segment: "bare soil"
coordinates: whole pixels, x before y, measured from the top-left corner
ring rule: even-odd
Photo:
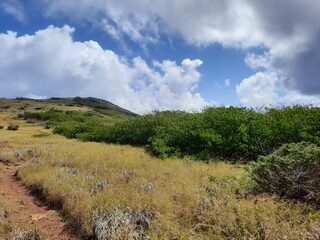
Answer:
[[[18,170],[18,166],[6,165],[0,162],[0,197],[5,200],[9,201],[13,211],[10,215],[10,221],[13,221],[21,226],[29,226],[29,229],[37,229],[39,232],[42,239],[51,240],[77,240],[76,234],[70,232],[60,215],[56,211],[51,209],[38,199],[30,194],[26,188],[19,182],[15,176],[16,171]]]

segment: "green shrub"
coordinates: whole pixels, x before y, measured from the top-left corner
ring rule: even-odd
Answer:
[[[19,129],[19,126],[15,124],[10,123],[7,128],[7,130],[10,130],[15,131]]]
[[[3,129],[5,127],[1,125],[0,124],[0,129]]]
[[[189,113],[181,111],[156,111],[150,114],[127,119],[109,118],[102,117],[100,111],[113,111],[105,109],[83,113],[75,111],[63,111],[52,109],[46,112],[25,112],[21,118],[37,121],[44,121],[49,126],[54,128],[53,132],[63,135],[69,138],[75,138],[85,141],[92,141],[143,146],[152,154],[161,158],[189,156],[196,159],[207,160],[219,158],[245,162],[257,159],[259,155],[267,155],[286,143],[294,143],[305,141],[320,144],[320,108],[307,106],[291,106],[293,107],[271,108],[257,110],[245,108],[229,107],[209,107],[198,113]]]
[[[252,178],[255,182],[258,190],[274,194],[276,194],[282,198],[286,198],[319,203],[320,199],[320,147],[315,144],[304,142],[299,143],[285,144],[273,153],[267,156],[259,157],[257,163],[252,163],[248,170]]]
[[[225,159],[246,161],[251,160],[256,160],[259,155],[266,155],[271,153],[285,143],[306,141],[316,143],[320,143],[320,109],[306,106],[292,106],[294,107],[272,108],[263,109],[263,111],[256,111],[252,109],[231,107],[213,107],[207,108],[199,113],[189,113],[178,111],[172,111],[156,112],[144,116],[140,116],[114,125],[109,127],[108,136],[102,139],[107,142],[145,146],[150,153],[163,158],[175,156],[177,157],[190,156],[200,159],[206,160],[212,158],[221,157]]]

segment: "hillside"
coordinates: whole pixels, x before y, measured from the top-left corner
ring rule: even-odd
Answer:
[[[27,99],[0,99],[0,142],[0,239],[29,239],[23,236],[31,236],[35,239],[138,239],[262,239],[270,240],[277,239],[319,239],[320,212],[311,205],[282,199],[273,194],[255,194],[252,190],[252,181],[241,165],[222,162],[220,158],[213,158],[207,163],[195,160],[191,157],[160,159],[150,155],[142,147],[78,141],[85,138],[95,130],[94,134],[111,134],[102,130],[107,126],[128,119],[128,115],[122,114],[115,109],[100,109],[105,102],[98,99],[78,99],[76,104],[74,99],[64,99],[35,100]],[[125,128],[134,130],[130,137],[134,139],[137,133],[145,134],[132,126],[143,127],[145,118],[153,120],[152,116],[141,118],[130,118],[130,126],[121,124],[119,131]],[[161,129],[171,131],[174,126],[181,127],[181,121],[174,121],[170,118],[171,125],[160,125]],[[68,139],[58,134],[53,134],[58,128],[66,137],[79,139]],[[16,131],[6,130],[10,124],[18,127]],[[49,129],[45,128],[42,120],[55,127]],[[27,119],[18,118],[19,113]],[[98,124],[98,128],[89,129]],[[35,198],[30,197],[31,193]]]
[[[10,109],[8,108],[14,109],[30,111],[37,110],[48,110],[52,108],[64,110],[82,110],[78,108],[86,107],[99,112],[105,115],[118,115],[128,117],[138,116],[139,115],[130,111],[120,107],[108,101],[101,99],[91,97],[83,98],[79,97],[71,98],[56,98],[54,97],[49,99],[44,99],[38,100],[26,98],[6,99],[4,98],[0,99],[0,109]]]

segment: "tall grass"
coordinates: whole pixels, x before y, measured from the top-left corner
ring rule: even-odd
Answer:
[[[20,169],[18,174],[25,185],[35,192],[44,196],[51,205],[61,210],[71,225],[84,235],[92,235],[95,227],[97,216],[101,213],[115,214],[117,211],[124,212],[128,209],[136,215],[146,211],[153,215],[150,228],[144,234],[152,239],[302,239],[320,223],[320,219],[308,206],[278,200],[269,196],[251,196],[246,189],[247,179],[241,166],[231,165],[224,163],[207,164],[195,162],[185,159],[160,160],[149,156],[140,148],[92,143],[84,143],[71,140],[67,140],[51,135],[48,139],[38,138],[35,146],[29,146],[28,152],[21,152],[25,162]],[[124,238],[129,236],[128,231],[117,229],[113,232]]]

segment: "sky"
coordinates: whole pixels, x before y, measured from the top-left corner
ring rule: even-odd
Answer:
[[[0,0],[0,97],[14,98],[18,97],[37,98],[89,96],[105,99],[137,113],[147,113],[154,110],[175,110],[198,111],[207,106],[241,106],[252,107],[303,104],[320,105],[320,0],[270,0],[266,1],[246,0],[70,0]]]

